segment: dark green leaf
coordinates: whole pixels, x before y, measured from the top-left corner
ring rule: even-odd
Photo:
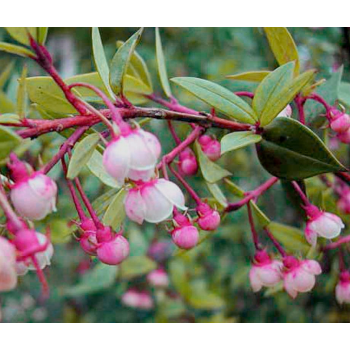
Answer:
[[[235,132],[225,135],[221,140],[221,154],[235,150],[239,149],[240,148],[248,146],[248,145],[257,143],[261,141],[261,136],[253,133],[254,132],[249,131],[246,131],[242,132]]]

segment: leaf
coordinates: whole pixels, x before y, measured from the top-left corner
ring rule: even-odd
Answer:
[[[0,42],[0,51],[4,51],[10,53],[25,57],[34,57],[33,53],[29,50],[27,48],[16,45],[3,42]]]
[[[113,100],[115,99],[114,94],[110,86],[109,81],[109,75],[110,73],[108,63],[105,54],[99,30],[97,27],[92,27],[92,46],[94,63],[100,77],[105,87],[108,92],[110,98]]]
[[[13,61],[6,65],[6,66],[2,71],[0,75],[0,89],[4,88],[3,87],[6,83],[8,79],[11,74],[11,72],[14,66],[14,62]]]
[[[233,75],[229,75],[225,77],[232,80],[246,81],[255,82],[261,82],[267,75],[271,73],[270,71],[251,71],[249,72],[244,72]]]
[[[143,27],[133,35],[118,49],[111,62],[109,79],[111,88],[115,94],[119,95],[123,94],[124,76],[127,70],[130,59],[141,37],[143,31]]]
[[[0,126],[0,161],[5,159],[14,149],[17,146],[21,143],[22,139],[20,136],[19,136],[9,128],[8,127]]]
[[[292,37],[287,28],[283,27],[265,27],[264,30],[266,34],[269,44],[274,55],[278,63],[282,65],[288,62],[295,61],[295,66],[294,70],[295,76],[299,74],[300,63],[299,62],[299,57],[296,45]]]
[[[98,216],[100,216],[103,214],[104,214],[115,195],[118,191],[118,189],[113,188],[103,194],[93,201],[92,205]]]
[[[5,93],[0,90],[0,113],[14,113],[16,109],[16,108],[12,101]]]
[[[18,115],[11,113],[0,114],[0,123],[16,123],[20,122],[20,118],[21,119]]]
[[[155,269],[157,267],[156,262],[146,256],[133,256],[135,257],[130,257],[121,264],[120,276],[122,279],[126,279],[128,280],[148,273]]]
[[[329,172],[342,171],[346,170],[327,148],[318,136],[305,126],[293,119],[286,117],[277,117],[270,125],[266,127],[261,135],[263,139],[257,146],[258,156],[261,163],[266,170],[273,175],[286,180],[299,180],[320,174]]]
[[[103,217],[102,221],[106,226],[110,226],[115,230],[116,230],[120,227],[123,222],[125,218],[124,199],[126,195],[126,193],[125,189],[121,189],[115,196],[112,200],[105,213]]]
[[[82,169],[84,167],[91,157],[100,139],[100,136],[97,132],[86,137],[81,141],[75,145],[73,152],[72,158],[70,160],[68,168],[67,176],[69,179],[73,179],[77,177]]]
[[[103,183],[110,187],[114,188],[118,188],[120,187],[114,178],[113,178],[106,172],[104,167],[103,164],[103,156],[96,150],[94,150],[92,155],[86,164],[90,171]]]
[[[300,252],[305,255],[310,250],[310,246],[305,239],[304,232],[296,228],[275,222],[271,222],[267,227],[273,235],[283,246],[288,252],[295,254]]]
[[[257,220],[259,223],[263,228],[267,226],[271,221],[265,214],[258,206],[254,201],[250,201],[251,208],[254,215],[256,216]]]
[[[160,38],[159,28],[155,28],[156,48],[156,52],[158,71],[162,87],[166,95],[169,99],[172,95],[171,89],[169,83],[166,67],[164,54],[162,46],[161,37]]]
[[[221,154],[222,154],[235,150],[248,146],[248,145],[260,142],[262,138],[260,135],[255,134],[251,131],[246,131],[242,132],[235,132],[225,135],[221,140]]]
[[[196,309],[205,310],[214,310],[222,308],[226,305],[224,301],[221,297],[214,293],[206,289],[201,289],[191,288],[191,293],[188,294],[186,300],[190,306],[191,306]]]
[[[19,80],[19,84],[17,94],[17,114],[22,118],[24,118],[26,114],[26,100],[27,96],[26,85],[27,67],[25,66],[24,66],[21,77]]]
[[[225,196],[218,185],[216,183],[212,183],[206,182],[206,184],[210,192],[214,197],[219,204],[224,208],[227,206],[228,202]]]
[[[214,183],[220,180],[225,177],[232,175],[230,172],[213,162],[205,155],[200,146],[198,142],[196,142],[195,145],[196,152],[198,157],[199,165],[202,172],[202,174],[205,180],[210,183]]]
[[[10,34],[10,36],[20,43],[26,45],[30,46],[30,42],[28,32],[35,39],[37,40],[37,28],[35,27],[5,27],[6,31]]]
[[[253,124],[257,121],[257,116],[248,103],[243,100],[227,89],[215,83],[203,79],[188,77],[171,78],[171,81],[181,86],[200,99],[224,114],[241,122]]]
[[[148,86],[143,82],[141,80],[129,75],[125,75],[124,82],[124,86],[125,94],[132,93],[141,94],[141,95],[145,94],[149,94],[153,92],[152,91],[149,86]]]
[[[342,104],[346,105],[347,108],[350,108],[350,83],[346,82],[341,82],[339,88],[339,99]]]
[[[37,27],[37,40],[39,44],[44,45],[47,37],[48,31],[48,27]]]

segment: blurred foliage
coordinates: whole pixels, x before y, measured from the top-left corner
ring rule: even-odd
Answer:
[[[40,285],[34,273],[20,279],[19,288],[12,292],[0,294],[1,317],[4,322],[331,322],[350,321],[349,307],[338,307],[333,296],[336,280],[336,267],[331,262],[332,252],[322,258],[324,271],[312,293],[301,295],[294,301],[278,289],[255,294],[250,289],[248,275],[253,249],[245,208],[226,216],[217,232],[207,234],[201,233],[202,243],[189,253],[174,249],[164,224],[139,226],[130,222],[125,223],[125,232],[131,244],[131,257],[119,267],[104,266],[88,259],[72,236],[71,221],[75,219],[73,205],[63,181],[60,167],[56,166],[50,174],[60,183],[58,212],[50,216],[37,228],[43,230],[50,223],[55,250],[52,266],[46,269],[51,291],[49,300],[43,301],[40,297]],[[225,76],[253,70],[274,70],[277,65],[262,30],[258,28],[161,28],[161,34],[169,78],[179,76],[199,77],[219,83],[234,91],[244,90],[253,91],[257,83],[227,80]],[[343,81],[350,81],[349,58],[349,46],[342,28],[290,28],[299,52],[301,70],[317,68],[319,78],[328,78],[340,65],[344,65]],[[48,47],[62,76],[67,78],[77,74],[94,71],[91,43],[91,28],[50,28],[47,40]],[[259,164],[253,145],[225,154],[218,163],[232,173],[231,180],[246,190],[253,189],[269,177]],[[0,59],[0,113],[12,113],[15,109],[18,82],[25,60],[1,52]],[[271,220],[303,229],[302,217],[280,185],[264,194],[258,203]],[[58,134],[43,136],[28,143],[21,153],[37,166],[50,160],[64,139]],[[87,193],[103,215],[117,190],[102,183],[84,166],[80,174]],[[163,248],[157,259],[169,270],[171,285],[167,290],[151,289],[146,282],[145,275],[158,265],[146,255],[149,244],[155,241],[161,242]],[[130,287],[152,290],[156,308],[150,311],[134,310],[121,305],[120,297]],[[147,28],[137,49],[149,66],[155,91],[161,91],[156,62],[154,30]],[[203,186],[202,175],[198,174],[189,181],[203,197],[210,197],[221,189],[230,201],[238,199],[240,191],[221,180],[215,185]],[[137,28],[102,28],[100,32],[107,56],[110,61],[116,49],[117,40],[127,40]],[[319,179],[309,179],[307,183],[309,192],[316,204],[337,213],[334,196],[326,191]],[[174,146],[163,121],[152,121],[146,126],[155,131],[164,146],[164,153]],[[206,111],[206,106],[172,83],[173,92],[184,105]],[[44,74],[39,68],[27,60],[29,77]],[[342,146],[336,153],[345,165],[349,165],[347,149]],[[14,42],[3,28],[0,32],[0,41]],[[188,133],[188,126],[179,124],[175,127],[183,137]],[[264,220],[256,208],[256,225]],[[300,240],[299,253],[304,252],[305,243]],[[221,138],[225,132],[216,130],[217,137]],[[37,111],[31,106],[30,114],[37,115]],[[283,240],[283,227],[278,226],[279,231]],[[298,236],[300,231],[296,230],[292,234]],[[341,216],[348,224],[349,218]]]

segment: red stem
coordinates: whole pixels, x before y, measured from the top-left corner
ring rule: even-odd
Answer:
[[[167,122],[171,135],[172,133],[172,136],[178,146],[181,142],[181,141],[177,134],[171,121],[169,121]]]
[[[305,99],[303,99],[299,94],[295,99],[296,104],[298,111],[300,124],[301,123],[305,125],[306,124],[305,115],[304,107]]]
[[[287,255],[286,251],[285,251],[281,245],[276,239],[273,235],[268,228],[265,227],[264,229],[270,239],[274,245],[281,255],[282,257],[286,257]]]
[[[258,234],[255,228],[253,217],[251,209],[250,202],[248,202],[247,205],[248,217],[251,230],[253,240],[254,244],[256,250],[261,250],[258,238]]]
[[[292,184],[294,188],[301,198],[305,205],[306,206],[310,205],[311,204],[307,197],[300,187],[296,181],[292,181]]]
[[[350,242],[350,235],[343,237],[339,239],[338,240],[338,241],[331,243],[323,247],[322,250],[327,250],[334,249],[339,247],[343,244]]]

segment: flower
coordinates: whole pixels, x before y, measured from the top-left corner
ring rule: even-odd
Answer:
[[[282,272],[283,262],[276,260],[272,260],[266,251],[262,250],[255,253],[253,264],[250,270],[249,275],[250,283],[252,288],[254,292],[260,291],[263,286],[268,287],[274,286],[281,281],[282,277]]]
[[[146,310],[152,309],[154,307],[154,303],[152,298],[148,292],[144,291],[139,291],[132,289],[128,289],[123,295],[121,299],[122,303],[127,306],[134,308],[136,308]]]
[[[288,104],[278,115],[278,117],[291,117],[292,113],[292,109],[290,105]]]
[[[212,137],[207,135],[202,135],[198,140],[202,150],[207,156],[210,160],[215,161],[219,159],[221,155],[221,146],[220,142],[216,140]]]
[[[27,177],[23,178],[15,183],[12,188],[10,194],[11,200],[15,208],[20,215],[30,220],[40,220],[47,216],[50,212],[56,211],[56,207],[57,185],[51,178],[38,171]]]
[[[330,123],[330,126],[332,130],[338,133],[345,133],[350,127],[350,116],[347,114],[340,111],[335,108],[332,108],[331,113],[332,116],[333,114],[333,117]]]
[[[212,231],[217,229],[220,224],[221,218],[220,220],[220,215],[217,211],[213,209],[207,204],[202,202],[197,206],[196,210],[198,214],[198,217],[197,222],[199,226],[202,230],[208,231]]]
[[[129,129],[113,139],[108,145],[103,155],[103,164],[108,174],[115,178],[120,185],[124,184],[126,177],[136,181],[138,180],[147,181],[153,176],[158,157],[160,156],[161,150],[161,146],[156,136],[139,128],[133,130]]]
[[[169,280],[168,275],[162,268],[151,271],[147,276],[147,281],[152,285],[156,287],[167,287],[169,284]]]
[[[289,256],[283,259],[284,269],[283,275],[284,283],[284,287],[287,292],[293,299],[297,296],[298,292],[308,292],[314,287],[316,280],[315,275],[319,275],[322,271],[320,266],[318,262],[313,260],[299,260],[292,256]]]
[[[329,239],[337,237],[340,233],[341,229],[345,227],[341,219],[336,215],[331,213],[325,212],[320,211],[316,206],[310,205],[305,208],[306,212],[309,217],[306,227],[305,231],[305,235],[307,240],[311,245],[315,246],[317,242],[317,236],[323,237]]]
[[[349,129],[344,132],[340,133],[337,134],[337,139],[341,142],[347,144],[349,144],[350,142],[350,129]]]
[[[105,241],[99,244],[99,246],[97,249],[97,255],[100,261],[106,264],[111,265],[117,265],[126,259],[129,255],[129,243],[125,237],[120,234],[116,234],[110,241]]]
[[[340,275],[339,281],[335,289],[336,299],[339,304],[348,303],[350,303],[350,273],[347,271],[342,271]]]
[[[179,154],[179,162],[178,166],[180,171],[182,175],[190,176],[195,175],[198,169],[198,163],[196,158],[193,152],[190,148],[187,148]]]
[[[199,238],[199,234],[197,228],[194,226],[192,224],[188,218],[181,214],[177,213],[174,217],[174,221],[175,227],[171,232],[173,242],[180,248],[188,250],[196,246],[198,242]]]
[[[15,288],[17,284],[16,261],[16,251],[14,246],[7,240],[3,237],[0,237],[0,292],[9,291]]]
[[[141,183],[134,188],[130,189],[127,194],[124,201],[126,214],[132,220],[140,224],[142,224],[144,220],[151,223],[157,223],[161,222],[169,217],[173,211],[174,206],[182,210],[186,210],[185,203],[185,199],[183,194],[179,187],[174,183],[164,179],[156,179],[148,182]]]
[[[79,241],[81,248],[88,254],[93,256],[97,254],[96,251],[98,242],[97,241],[96,233],[97,231],[96,226],[92,219],[84,219],[79,225],[80,228],[83,232],[84,233],[80,236]]]

